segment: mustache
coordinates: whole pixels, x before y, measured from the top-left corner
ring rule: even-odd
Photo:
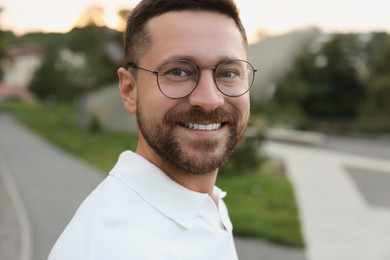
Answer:
[[[195,123],[203,123],[207,122],[212,123],[227,123],[232,124],[237,122],[239,118],[238,111],[227,111],[226,109],[219,107],[214,110],[210,111],[205,111],[204,109],[195,107],[191,107],[188,111],[172,111],[167,113],[164,118],[164,123],[172,126],[178,123],[184,123],[188,122]]]

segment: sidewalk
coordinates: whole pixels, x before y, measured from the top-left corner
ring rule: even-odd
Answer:
[[[299,146],[279,143],[267,143],[264,148],[267,153],[280,158],[284,161],[286,169],[295,189],[296,196],[299,207],[303,229],[303,234],[306,240],[306,253],[308,260],[390,260],[390,160],[376,159],[360,155],[351,155],[344,153],[324,150],[319,148]]]

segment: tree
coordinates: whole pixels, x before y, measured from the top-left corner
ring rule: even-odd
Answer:
[[[323,121],[347,119],[355,118],[359,113],[361,103],[364,97],[364,88],[354,63],[355,57],[350,50],[356,48],[357,39],[350,35],[343,35],[339,34],[334,36],[332,40],[324,44],[318,52],[314,53],[308,51],[303,53],[297,60],[291,71],[278,83],[278,87],[274,101],[278,106],[284,108],[287,113],[292,108],[300,116],[306,118],[311,121]]]
[[[131,13],[132,10],[124,9],[120,9],[117,14],[119,18],[120,22],[118,28],[119,31],[124,31],[126,27],[128,17]]]
[[[37,96],[42,99],[46,99],[50,97],[54,97],[60,99],[68,99],[72,98],[73,92],[69,74],[67,70],[66,63],[65,65],[59,56],[59,51],[55,46],[50,46],[45,50],[44,58],[41,65],[37,70],[32,79],[29,85],[29,89]]]
[[[100,27],[104,26],[105,25],[104,14],[104,8],[98,5],[91,5],[86,9],[80,17],[76,25],[76,26],[81,28],[83,27],[87,27],[93,25]]]
[[[303,107],[311,117],[319,119],[349,119],[357,116],[364,96],[364,88],[361,82],[357,71],[352,62],[353,58],[349,54],[350,49],[352,49],[356,40],[347,35],[336,35],[333,40],[324,45],[321,52],[318,57],[324,57],[326,64],[322,67],[316,67],[316,78],[311,79],[314,84],[312,88],[309,96],[304,102]]]
[[[7,45],[6,34],[1,28],[1,24],[0,27],[0,61],[7,57]],[[2,68],[0,65],[0,80],[2,79],[4,75],[2,74],[4,73]],[[0,6],[0,17],[1,19],[1,15],[3,10]]]
[[[100,27],[93,25],[82,28],[75,28],[67,34],[66,46],[72,51],[79,54],[85,55],[87,66],[85,72],[85,77],[91,79],[87,82],[85,82],[84,88],[91,89],[99,88],[116,81],[117,80],[116,71],[118,67],[122,65],[122,60],[118,62],[111,57],[108,50],[110,42],[115,46],[121,50],[122,49],[121,34],[117,32],[104,27]]]
[[[366,109],[365,113],[372,117],[385,117],[390,118],[390,42],[390,36],[386,33],[375,33],[366,48],[368,60],[367,61],[368,65],[367,66],[369,70],[367,81],[367,90],[368,94],[366,100]]]

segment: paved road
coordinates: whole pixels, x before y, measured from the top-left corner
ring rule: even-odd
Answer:
[[[18,259],[19,255],[18,254],[21,250],[21,240],[19,236],[21,229],[19,221],[16,217],[17,215],[13,201],[8,191],[9,185],[6,185],[2,174],[0,174],[0,253],[0,259]],[[0,168],[2,164],[0,161]]]
[[[349,138],[343,137],[326,137],[327,141],[322,148],[332,151],[336,151],[349,154],[359,155],[367,157],[382,159],[386,160],[390,160],[390,139],[384,139],[386,138],[378,139],[373,139]]]
[[[8,117],[0,116],[0,168],[3,184],[8,184],[9,195],[13,197],[13,203],[16,207],[17,218],[22,228],[22,233],[20,238],[21,256],[22,260],[38,260],[47,259],[48,253],[61,232],[83,199],[103,178],[103,174],[90,166],[69,155],[63,153],[34,134],[21,127],[15,121]],[[2,204],[1,212],[5,211]],[[17,258],[8,258],[12,260],[17,260]],[[7,260],[1,256],[1,260]],[[6,247],[3,243],[1,248]]]

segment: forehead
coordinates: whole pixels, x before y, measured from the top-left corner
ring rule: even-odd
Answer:
[[[152,59],[156,61],[162,61],[170,59],[170,57],[193,57],[193,61],[204,62],[214,62],[224,58],[229,58],[246,59],[246,51],[247,47],[243,38],[238,28],[233,20],[229,17],[221,14],[202,11],[181,11],[177,12],[169,12],[153,18],[148,22],[147,27],[151,37],[151,45],[149,49],[145,54],[145,59]]]

